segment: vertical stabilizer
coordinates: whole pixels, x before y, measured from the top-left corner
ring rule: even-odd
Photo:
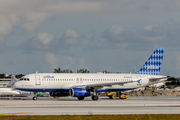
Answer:
[[[163,60],[163,56],[165,48],[163,47],[158,47],[149,58],[143,66],[136,74],[146,74],[155,75],[159,75],[160,70],[162,61]]]
[[[16,80],[15,75],[11,75],[11,80],[7,86],[8,87],[12,87],[15,82],[17,82],[17,78]]]

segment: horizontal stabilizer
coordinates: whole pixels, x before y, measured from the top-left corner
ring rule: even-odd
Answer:
[[[150,78],[149,81],[152,82],[159,81],[163,79],[175,78],[173,77],[167,76],[167,77],[155,78]]]

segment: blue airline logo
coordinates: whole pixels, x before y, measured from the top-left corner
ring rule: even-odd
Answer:
[[[137,81],[137,85],[141,85],[141,79],[140,79],[138,80]]]
[[[54,76],[46,75],[47,76],[43,76],[43,78],[56,78]]]
[[[159,69],[159,67],[158,66],[150,65],[152,66],[147,66],[147,70],[152,69],[150,70],[155,69]]]

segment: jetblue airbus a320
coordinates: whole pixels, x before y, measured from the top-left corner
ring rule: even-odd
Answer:
[[[101,73],[48,73],[40,73],[30,74],[26,75],[14,84],[14,88],[18,90],[34,92],[49,92],[51,96],[70,96],[77,97],[79,101],[84,99],[84,97],[92,96],[92,100],[97,100],[99,99],[97,93],[100,92],[106,92],[115,91],[113,92],[130,90],[142,87],[147,86],[160,82],[167,80],[167,76],[165,76],[159,75],[160,70],[162,61],[163,60],[164,48],[162,47],[158,47],[149,58],[143,66],[137,73],[133,74],[115,74],[107,73],[109,74]],[[34,95],[33,100],[35,100],[38,98]]]

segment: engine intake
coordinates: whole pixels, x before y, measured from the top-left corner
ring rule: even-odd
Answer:
[[[91,96],[91,91],[89,89],[81,88],[73,88],[71,89],[70,90],[70,96],[75,97],[84,97]]]

